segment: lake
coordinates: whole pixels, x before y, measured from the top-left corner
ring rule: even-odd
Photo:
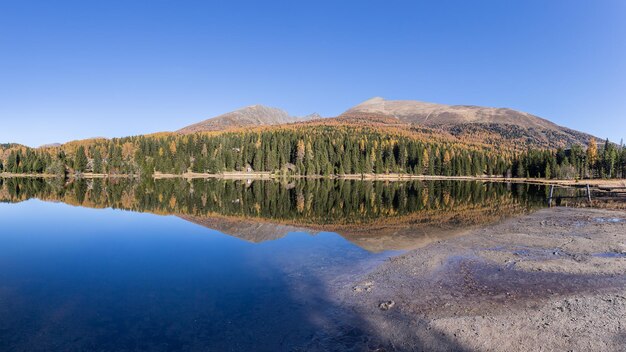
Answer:
[[[353,312],[345,311],[332,294],[391,257],[447,237],[461,235],[466,229],[482,226],[547,206],[545,186],[467,181],[422,181],[388,182],[311,179],[307,180],[192,180],[77,179],[73,181],[11,178],[0,181],[0,351],[129,351],[142,350],[165,351],[179,350],[206,351],[285,351],[314,349],[321,338],[320,330],[337,329],[360,318]],[[348,331],[344,338],[363,337]]]

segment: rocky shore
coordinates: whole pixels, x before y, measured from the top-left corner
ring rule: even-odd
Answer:
[[[337,287],[333,293],[350,314],[342,328],[319,332],[309,350],[391,351],[623,351],[626,345],[626,212],[593,209],[551,208],[481,229],[468,231],[464,236],[446,239],[392,258],[355,282]]]

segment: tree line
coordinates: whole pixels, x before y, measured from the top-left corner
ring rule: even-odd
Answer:
[[[626,178],[626,149],[621,142],[619,146],[607,140],[600,149],[596,140],[591,139],[586,149],[579,145],[575,145],[568,149],[560,148],[556,150],[530,150],[517,156],[512,165],[514,177],[558,179],[614,178]]]
[[[0,171],[19,173],[79,174],[84,172],[149,176],[155,173],[180,174],[187,172],[206,173],[219,173],[227,171],[254,171],[306,175],[382,174],[395,173],[442,176],[483,176],[566,178],[617,178],[626,176],[626,150],[607,141],[600,150],[594,140],[586,148],[578,145],[566,150],[531,149],[522,152],[511,149],[440,139],[417,138],[408,134],[373,128],[346,126],[322,126],[294,128],[270,128],[247,131],[182,135],[173,134],[90,140],[69,143],[60,147],[34,149],[13,146],[1,152]]]

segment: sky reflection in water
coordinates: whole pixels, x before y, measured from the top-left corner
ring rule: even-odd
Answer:
[[[108,350],[145,349],[245,349],[262,342],[268,351],[279,349],[290,341],[295,344],[315,332],[315,322],[309,321],[320,307],[329,307],[325,295],[325,285],[347,273],[370,265],[392,253],[371,254],[333,233],[320,233],[314,236],[303,233],[291,233],[282,239],[255,244],[234,238],[171,216],[160,216],[107,209],[97,210],[30,200],[17,204],[0,204],[0,221],[3,230],[0,236],[0,346],[2,350],[97,349]]]

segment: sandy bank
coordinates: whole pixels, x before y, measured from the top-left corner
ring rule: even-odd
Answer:
[[[363,319],[359,325],[319,335],[315,346],[319,351],[346,338],[356,350],[439,351],[459,350],[464,351],[623,351],[626,341],[626,212],[590,209],[552,208],[477,230],[468,231],[465,236],[442,240],[428,246],[391,259],[357,281],[339,288],[335,292],[342,303]],[[355,332],[358,336],[349,338],[343,335]]]

